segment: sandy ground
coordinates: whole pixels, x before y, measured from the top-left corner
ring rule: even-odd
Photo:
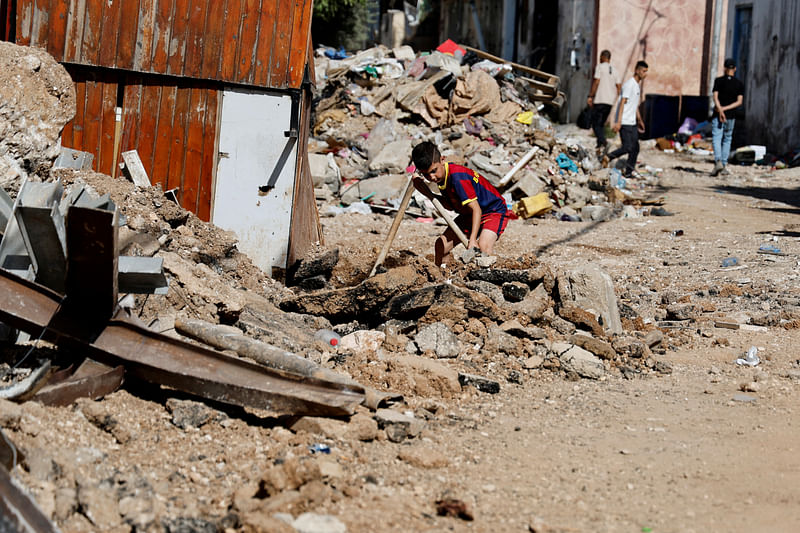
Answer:
[[[519,383],[502,381],[498,395],[468,390],[454,399],[407,397],[406,409],[427,420],[420,436],[394,444],[382,433],[368,441],[287,429],[289,421],[238,410],[219,411],[200,428],[180,429],[172,421],[166,393],[132,383],[100,402],[82,402],[67,408],[43,408],[24,403],[21,422],[6,431],[30,458],[16,475],[63,531],[277,531],[274,521],[261,526],[237,502],[237,494],[295,456],[327,461],[325,483],[311,482],[300,488],[300,503],[274,503],[265,513],[314,511],[336,517],[350,531],[556,531],[617,532],[798,531],[800,527],[800,421],[796,412],[800,391],[798,237],[800,200],[795,187],[800,171],[741,166],[725,179],[708,177],[711,164],[704,159],[644,150],[639,160],[659,169],[660,188],[651,191],[674,216],[619,218],[606,222],[564,222],[549,218],[513,221],[496,248],[498,255],[513,258],[532,251],[555,269],[591,262],[602,266],[613,278],[624,317],[646,324],[665,324],[671,306],[693,305],[693,320],[670,322],[667,351],[660,358],[672,363],[672,374],[644,373],[630,380],[613,371],[600,381],[571,381],[546,369],[524,370]],[[390,216],[376,215],[339,215],[322,221],[328,246],[340,247],[340,271],[369,271],[391,223]],[[433,240],[443,227],[406,219],[391,253],[431,254]],[[473,519],[436,515],[436,500],[460,499]],[[761,363],[753,368],[733,364],[752,346],[758,347]],[[473,371],[497,377],[507,374],[495,357]],[[762,325],[752,330],[731,330],[714,326],[720,319]],[[329,444],[331,455],[309,454],[309,444]],[[776,245],[784,256],[757,253],[763,244]],[[737,256],[737,266],[721,268],[723,258]]]

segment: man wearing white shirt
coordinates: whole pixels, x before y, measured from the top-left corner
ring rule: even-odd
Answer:
[[[624,177],[639,177],[635,167],[639,151],[639,134],[645,131],[644,122],[639,111],[641,91],[640,82],[646,78],[649,68],[646,62],[638,61],[635,68],[634,75],[622,87],[622,92],[616,114],[616,118],[613,128],[614,132],[619,132],[622,144],[621,148],[609,153],[607,157],[603,158],[603,165],[607,166],[609,161],[628,153]]]
[[[609,50],[603,50],[600,55],[600,61],[596,67],[593,80],[587,102],[588,106],[592,109],[592,126],[598,143],[596,149],[599,156],[607,151],[607,143],[605,135],[605,123],[613,106],[616,102],[619,96],[621,88],[621,83],[618,71],[610,64],[611,54]]]

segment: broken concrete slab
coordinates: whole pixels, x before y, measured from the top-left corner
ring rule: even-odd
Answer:
[[[524,298],[521,302],[517,302],[510,304],[510,308],[517,312],[528,316],[533,321],[538,321],[543,317],[546,311],[552,307],[552,300],[542,284],[540,284]]]
[[[576,334],[568,338],[569,342],[584,349],[605,360],[613,360],[617,355],[612,345],[599,339],[580,334]]]
[[[421,352],[433,351],[437,358],[453,358],[459,355],[461,348],[461,344],[456,335],[450,329],[447,325],[441,322],[436,322],[422,327],[414,338],[415,343]]]
[[[595,315],[576,306],[572,305],[562,305],[557,307],[559,316],[572,323],[577,327],[582,327],[586,329],[596,336],[605,336],[604,330],[598,321]]]
[[[412,142],[410,139],[401,139],[386,144],[372,160],[369,165],[370,170],[382,172],[403,173],[411,160]]]
[[[459,287],[446,283],[442,283],[396,295],[389,301],[384,310],[385,315],[392,318],[407,318],[420,317],[433,305],[461,307],[473,314],[487,317],[493,320],[501,319],[501,310],[487,296],[468,289]]]
[[[562,305],[572,305],[595,314],[601,318],[601,324],[607,334],[619,334],[623,332],[616,296],[611,278],[606,272],[594,265],[588,264],[559,274],[558,279],[558,294]]]

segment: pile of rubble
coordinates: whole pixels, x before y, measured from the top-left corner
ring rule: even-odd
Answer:
[[[429,261],[411,253],[390,255],[381,273],[341,287],[332,282],[339,258],[336,250],[319,249],[287,272],[289,288],[265,276],[237,249],[235,236],[200,220],[171,201],[158,187],[140,188],[127,181],[84,170],[48,169],[56,155],[57,135],[36,151],[45,163],[27,164],[37,158],[6,152],[16,173],[6,191],[16,198],[29,182],[45,182],[66,199],[85,191],[107,196],[103,217],[122,223],[106,227],[113,255],[105,254],[103,264],[112,269],[122,256],[156,258],[168,283],[165,294],[132,294],[120,299],[126,310],[110,309],[90,315],[70,313],[70,285],[48,289],[5,272],[0,278],[14,297],[0,305],[0,317],[35,336],[2,352],[3,397],[24,403],[0,419],[13,447],[2,462],[32,488],[47,517],[72,530],[181,528],[188,497],[168,497],[185,486],[216,495],[225,505],[213,527],[255,526],[279,510],[297,514],[337,495],[335,465],[304,459],[325,449],[309,442],[330,427],[313,416],[270,432],[280,445],[266,453],[255,442],[237,444],[275,464],[243,466],[226,485],[223,475],[189,473],[183,466],[158,474],[157,498],[144,493],[155,488],[138,472],[136,459],[120,467],[93,458],[102,440],[116,459],[146,452],[137,440],[152,430],[154,443],[174,430],[118,422],[135,415],[128,404],[156,411],[182,431],[213,423],[223,435],[230,426],[249,435],[248,419],[286,415],[344,416],[336,430],[354,441],[385,439],[395,444],[419,437],[425,423],[402,409],[471,393],[498,393],[508,383],[521,385],[545,372],[557,372],[569,379],[601,379],[610,373],[627,376],[671,370],[658,356],[669,348],[669,338],[634,317],[621,318],[611,277],[595,267],[555,270],[530,256],[513,259],[482,257],[443,273]],[[402,121],[412,116],[390,113],[401,90],[379,77],[357,90],[385,93],[385,99],[366,100],[387,117],[380,118],[334,104],[345,99],[354,107],[355,90],[346,75],[318,108],[315,146],[328,146],[336,175],[333,189],[360,201],[366,185],[399,177],[403,183],[412,139],[435,138],[448,154],[464,153],[485,175],[501,179],[521,153],[533,153],[527,166],[515,174],[507,192],[525,197],[545,189],[553,199],[574,206],[608,203],[604,185],[590,188],[592,156],[551,134],[544,118],[533,114],[531,127],[516,118],[526,107],[503,94],[495,79],[478,69],[461,81],[466,95],[471,84],[498,91],[480,117],[474,111],[484,89],[472,93],[473,102],[450,107],[423,125]],[[47,452],[47,439],[60,431],[41,422],[52,417],[93,434],[72,457],[71,444]],[[47,387],[59,386],[56,376],[68,384],[71,410],[57,413],[28,400]],[[52,60],[31,52],[46,68],[21,53],[29,81],[47,86],[50,78],[36,76],[36,71],[61,68]],[[212,404],[245,407],[259,414],[238,413],[234,423],[219,411],[179,396],[185,394]],[[555,170],[555,157],[563,151],[581,162],[582,169]],[[111,402],[90,402],[119,387],[124,373],[129,396],[114,396]],[[38,104],[14,110],[24,116],[39,116]],[[86,370],[89,355],[108,365]],[[99,278],[94,281],[117,301],[116,287],[101,285]],[[219,460],[212,468],[223,470],[237,461]],[[42,281],[40,266],[33,263],[32,280]],[[398,186],[372,199],[389,200]],[[42,314],[33,314],[26,303],[35,300]],[[26,123],[5,121],[4,132]],[[103,383],[103,388],[84,387],[88,379]],[[196,514],[217,514],[198,508]],[[167,458],[164,469],[178,459]]]
[[[392,50],[379,46],[343,59],[328,59],[325,48],[317,51],[316,72],[318,97],[309,152],[318,198],[329,203],[322,211],[323,216],[348,211],[384,211],[397,207],[408,177],[411,147],[424,139],[436,142],[445,157],[478,170],[503,193],[507,201],[523,217],[551,213],[563,220],[603,220],[616,216],[634,217],[649,214],[649,206],[662,203],[652,187],[657,185],[658,169],[649,169],[641,180],[624,180],[616,169],[603,169],[595,153],[573,138],[557,136],[547,115],[558,108],[558,77],[535,71],[543,81],[528,79],[530,67],[484,59],[477,62],[436,51],[420,54],[405,46]],[[417,192],[411,212],[427,217],[434,213],[432,204]],[[525,198],[542,198],[543,207],[532,212],[525,209]]]

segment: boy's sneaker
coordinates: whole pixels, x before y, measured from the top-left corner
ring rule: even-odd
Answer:
[[[719,173],[721,175],[729,176],[731,173],[725,164],[724,166],[723,164],[722,168]]]
[[[717,160],[716,162],[715,160],[715,165],[711,173],[711,176],[716,176],[720,174],[720,172],[722,172],[724,168],[721,162],[722,161]]]
[[[629,178],[636,179],[643,179],[643,177],[635,170],[634,170],[627,173],[623,176],[627,179],[631,179]]]

